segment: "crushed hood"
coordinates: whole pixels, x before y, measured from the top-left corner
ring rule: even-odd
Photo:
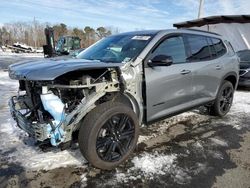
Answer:
[[[81,70],[97,69],[102,68],[106,68],[119,67],[123,65],[122,63],[107,63],[96,61],[81,59],[44,59],[42,60],[38,60],[34,61],[34,60],[20,62],[20,63],[13,64],[9,66],[9,75],[11,79],[24,80],[45,80],[43,81],[49,80],[53,80],[59,76],[72,71]]]

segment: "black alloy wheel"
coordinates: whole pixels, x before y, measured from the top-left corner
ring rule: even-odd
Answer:
[[[101,169],[110,170],[116,167],[127,159],[136,147],[137,142],[139,134],[139,125],[138,118],[134,111],[129,107],[125,104],[118,102],[113,102],[109,101],[99,105],[94,109],[88,113],[81,124],[78,136],[79,148],[85,159],[89,160],[89,163],[96,167]]]
[[[227,112],[227,110],[228,112],[232,104],[233,98],[233,88],[229,86],[227,88],[226,86],[222,92],[222,94],[220,100],[220,111],[223,113]]]
[[[213,104],[209,109],[210,115],[219,116],[221,117],[226,115],[229,111],[231,107],[233,102],[234,92],[234,88],[231,82],[225,80],[222,84],[218,91],[217,96]]]
[[[133,141],[135,132],[135,126],[131,120],[131,118],[125,114],[116,114],[106,121],[99,131],[96,143],[96,150],[98,155],[102,160],[110,162],[119,161],[122,157],[129,150],[130,144]]]

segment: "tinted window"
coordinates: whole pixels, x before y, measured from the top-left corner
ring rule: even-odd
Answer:
[[[228,41],[224,41],[228,49],[229,55],[231,55],[231,56],[235,54],[234,50],[230,42]]]
[[[216,58],[217,57],[217,53],[216,52],[215,47],[212,42],[212,38],[208,37],[207,39],[209,44],[210,52],[210,54],[212,58]]]
[[[214,46],[217,53],[217,56],[220,56],[226,53],[226,49],[223,43],[220,39],[212,38],[212,42]]]
[[[188,58],[189,61],[196,61],[209,60],[211,58],[210,55],[209,45],[207,40],[206,37],[202,36],[194,35],[188,35],[187,38],[190,48],[191,52],[190,56]]]
[[[186,57],[185,48],[184,44],[183,39],[181,36],[178,36],[174,37],[168,38],[161,43],[153,52],[152,56],[150,57],[153,57],[157,55],[164,55],[171,56],[173,60],[173,63],[179,63],[186,62]]]

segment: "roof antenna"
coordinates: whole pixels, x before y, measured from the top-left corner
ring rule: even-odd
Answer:
[[[203,12],[204,0],[200,0],[199,6],[198,19],[202,17],[203,16]]]

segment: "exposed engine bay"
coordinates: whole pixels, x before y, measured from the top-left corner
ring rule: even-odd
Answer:
[[[19,126],[33,136],[39,141],[43,141],[50,138],[50,143],[54,146],[58,146],[60,143],[70,141],[71,139],[72,132],[79,128],[77,125],[84,116],[99,103],[101,103],[106,100],[104,96],[106,93],[118,91],[122,88],[116,70],[108,69],[98,69],[100,70],[89,71],[86,75],[81,71],[70,72],[60,77],[53,81],[30,81],[20,80],[19,94],[11,100],[15,104],[15,109],[29,122],[22,122],[21,119],[14,115]]]
[[[81,122],[85,115],[98,105],[106,101],[115,100],[121,96],[121,93],[129,93],[135,96],[141,94],[136,91],[140,88],[134,83],[128,81],[130,80],[134,80],[133,73],[122,74],[120,69],[110,68],[102,69],[69,72],[51,81],[39,81],[19,80],[19,90],[18,95],[13,97],[10,101],[11,112],[19,127],[27,132],[31,136],[36,138],[38,142],[49,141],[54,146],[58,146],[72,141],[72,134],[79,129]],[[129,103],[133,109],[138,111],[131,100]],[[126,80],[125,83],[124,76]]]

